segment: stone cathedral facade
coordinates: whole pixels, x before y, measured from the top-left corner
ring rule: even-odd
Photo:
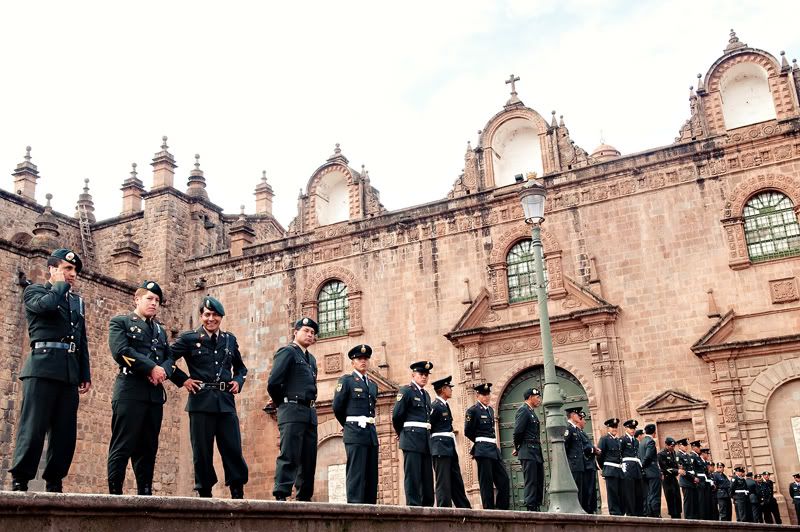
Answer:
[[[590,153],[575,144],[563,119],[544,115],[520,101],[511,78],[512,96],[482,128],[477,146],[467,145],[463,170],[445,199],[387,212],[367,171],[352,168],[339,146],[309,177],[297,202],[297,216],[285,229],[272,215],[273,191],[265,176],[256,186],[256,213],[228,215],[208,196],[199,158],[188,175],[180,175],[166,139],[152,161],[152,176],[143,179],[136,166],[122,183],[122,210],[112,219],[96,220],[88,185],[78,197],[75,215],[59,213],[36,198],[39,173],[29,150],[13,172],[13,190],[0,190],[0,263],[7,280],[0,289],[3,309],[0,350],[0,484],[6,488],[21,397],[18,375],[29,349],[21,297],[26,281],[44,280],[46,255],[61,244],[83,252],[86,265],[78,289],[86,301],[94,386],[79,408],[79,444],[65,490],[104,493],[113,379],[118,371],[106,348],[108,319],[131,309],[134,284],[145,278],[158,280],[168,298],[160,316],[172,334],[198,325],[195,308],[204,293],[220,298],[228,313],[222,326],[237,335],[250,374],[238,401],[245,455],[251,469],[248,497],[270,498],[278,437],[276,418],[262,410],[273,352],[290,338],[290,323],[301,314],[317,318],[323,329],[312,350],[319,362],[319,451],[315,500],[340,500],[345,457],[340,431],[329,406],[337,378],[350,368],[345,353],[358,342],[373,345],[372,375],[379,384],[380,502],[402,505],[402,459],[391,428],[390,415],[397,388],[410,380],[409,363],[423,358],[434,361],[434,379],[452,374],[457,385],[452,403],[464,476],[471,497],[478,503],[476,472],[461,430],[464,409],[474,402],[471,385],[492,381],[502,447],[515,483],[522,477],[512,456],[510,423],[524,387],[541,382],[542,360],[528,228],[517,195],[521,178],[534,171],[549,190],[543,236],[555,359],[566,402],[586,406],[597,439],[604,419],[614,416],[658,423],[658,438],[693,436],[709,444],[715,460],[777,474],[778,501],[787,516],[786,490],[791,474],[800,469],[800,118],[800,68],[794,63],[743,43],[732,33],[724,52],[690,92],[688,117],[673,144],[627,155],[605,144]],[[161,495],[191,495],[193,475],[184,392],[169,384],[154,490]]]

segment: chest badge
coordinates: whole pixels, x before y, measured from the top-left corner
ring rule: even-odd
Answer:
[[[354,391],[357,392],[363,392],[363,389],[361,388],[354,388]]]
[[[400,402],[403,398],[403,394],[402,393],[398,393],[396,397],[396,401]]]
[[[565,430],[564,435],[565,438],[569,436],[569,430],[567,430],[569,429]]]
[[[340,392],[342,390],[343,386],[342,382],[338,383],[336,388],[336,392]]]

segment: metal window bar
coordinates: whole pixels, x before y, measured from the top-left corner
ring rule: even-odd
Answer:
[[[759,262],[779,258],[800,255],[800,227],[791,200],[783,194],[773,191],[768,191],[760,194],[748,201],[744,209],[744,223],[745,237],[749,257],[752,262]]]
[[[318,312],[319,338],[325,338],[346,335],[349,328],[349,301],[347,295],[347,286],[343,283],[339,281],[332,281],[323,286],[318,298]]]
[[[534,265],[533,252],[530,240],[523,240],[512,247],[507,256],[507,274],[509,301],[511,303],[536,300],[536,274]],[[545,266],[545,281],[547,284],[547,271]]]

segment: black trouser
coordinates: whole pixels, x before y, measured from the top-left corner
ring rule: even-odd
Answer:
[[[698,511],[698,487],[681,487],[683,495],[683,514],[685,519],[699,519],[700,517]]]
[[[527,509],[533,511],[540,511],[543,499],[544,481],[544,476],[543,463],[533,460],[521,460],[524,480],[524,499]]]
[[[753,522],[752,510],[748,495],[734,496],[734,505],[736,513],[736,518],[737,522]]]
[[[347,457],[346,474],[347,503],[370,504],[375,504],[377,500],[378,478],[378,446],[355,444],[345,444]]]
[[[794,502],[794,507],[796,512],[797,522],[799,525],[800,523],[800,502]],[[798,499],[794,499],[794,501],[798,501]]]
[[[763,518],[761,506],[760,502],[753,502],[751,499],[750,503],[752,516],[752,522],[759,523],[764,523]]]
[[[210,489],[217,483],[217,477],[214,465],[214,442],[215,438],[221,456],[225,478],[225,486],[242,486],[248,482],[248,468],[243,456],[239,420],[236,413],[221,413],[189,412],[190,430],[195,476],[195,490]]]
[[[640,478],[624,478],[622,484],[625,514],[631,516],[641,516],[643,512],[642,482]]]
[[[313,495],[317,452],[317,425],[309,423],[289,422],[279,425],[280,439],[280,451],[276,461],[275,479],[273,491],[273,495],[277,497],[287,497],[291,495],[292,487],[296,487],[296,500],[301,501],[310,501]]]
[[[443,507],[471,508],[471,505],[465,493],[465,489],[460,469],[458,455],[454,456],[436,456],[432,457],[434,472],[435,470],[435,490],[436,506]]]
[[[35,478],[43,449],[45,436],[49,437],[45,469],[41,477],[49,484],[58,485],[68,473],[74,453],[76,443],[77,427],[78,390],[77,386],[54,380],[35,377],[22,379],[23,396],[12,466],[9,471],[14,479],[25,482]]]
[[[583,472],[582,479],[582,484],[580,488],[580,503],[582,507],[587,514],[594,514],[597,510],[597,495],[596,470],[593,468]]]
[[[510,483],[508,475],[501,460],[489,458],[475,458],[477,464],[480,492],[483,509],[509,509],[510,495]],[[494,492],[495,486],[497,489],[497,494],[496,499]]]
[[[433,472],[430,454],[410,451],[403,451],[404,461],[404,486],[407,506],[426,506],[431,507],[434,505]]]
[[[607,496],[607,502],[610,515],[624,515],[624,509],[623,502],[621,498],[621,494],[623,487],[623,479],[618,477],[605,477]]]
[[[663,478],[662,486],[668,509],[668,514],[672,518],[681,518],[681,505],[682,507],[681,494],[677,478],[668,475]]]
[[[124,482],[126,470],[129,458],[132,462],[134,474],[139,488],[152,484],[154,468],[163,413],[163,404],[121,399],[112,402],[112,430],[107,465],[109,485],[113,484],[121,486]]]
[[[701,478],[701,483],[697,486],[698,509],[698,513],[697,518],[704,520],[711,520],[711,492],[704,478]]]
[[[644,507],[644,516],[649,517],[661,517],[661,480],[659,476],[655,478],[643,478],[642,483]]]
[[[764,503],[762,507],[762,511],[764,522],[770,524],[774,523],[777,524],[782,524],[776,499],[773,498],[769,501]]]
[[[584,487],[583,484],[584,471],[580,471],[570,470],[578,492],[578,500],[582,507],[583,508],[584,493],[583,492]]]
[[[732,521],[732,506],[730,497],[726,497],[722,498],[718,498],[717,501],[718,509],[719,521]]]

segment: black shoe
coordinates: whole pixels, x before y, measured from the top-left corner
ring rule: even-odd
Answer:
[[[197,488],[198,494],[198,496],[202,498],[211,498],[212,496],[212,492],[211,488],[199,488],[198,490]]]
[[[28,490],[28,481],[26,480],[12,479],[12,491],[27,492]]]
[[[149,483],[141,485],[137,485],[137,493],[138,495],[147,496],[152,496],[152,484]]]
[[[243,499],[244,497],[243,485],[231,485],[229,489],[230,489],[231,497],[233,499]]]
[[[55,493],[61,493],[63,492],[63,488],[61,480],[56,482],[47,482],[46,485],[46,492]]]
[[[109,490],[109,494],[114,495],[122,495],[123,491],[122,482],[109,481],[108,486]]]
[[[278,501],[286,501],[287,499],[287,497],[283,495],[275,495],[275,500]]]

